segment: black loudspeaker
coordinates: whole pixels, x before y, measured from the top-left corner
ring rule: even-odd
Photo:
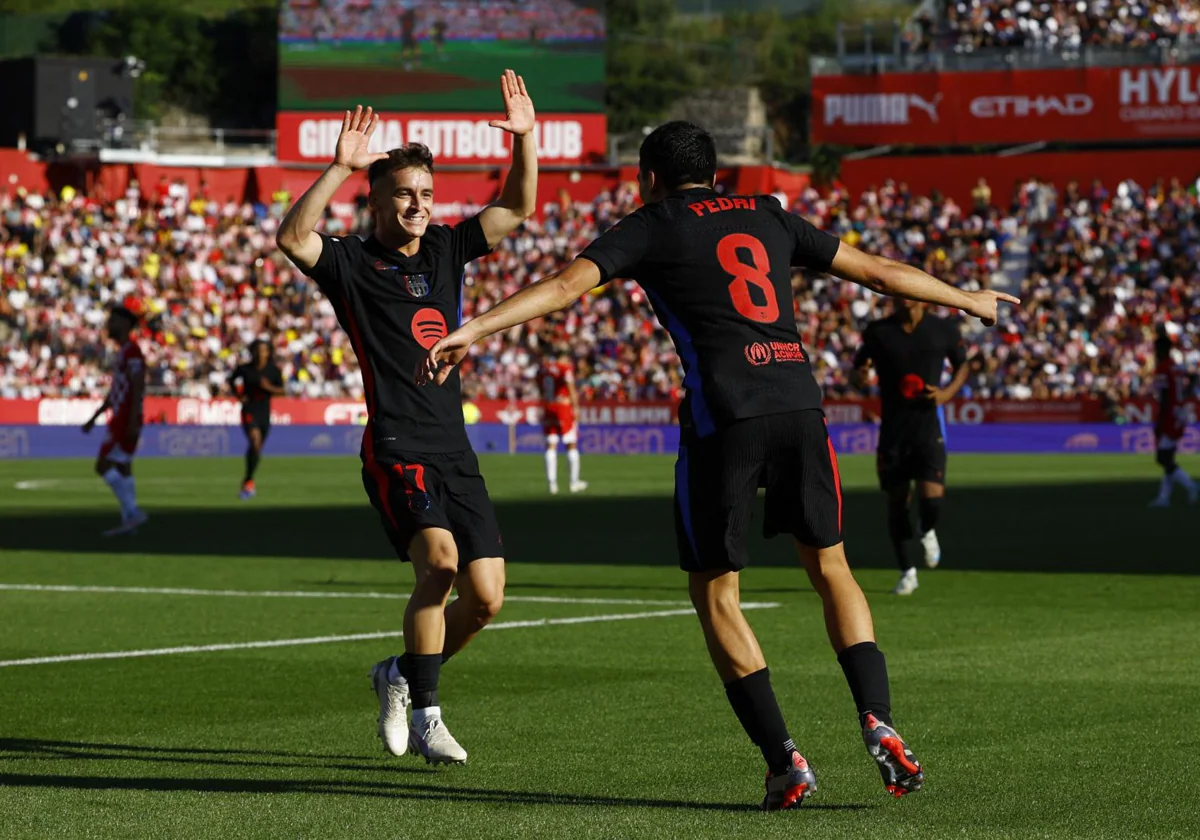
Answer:
[[[5,92],[5,107],[0,110],[0,146],[16,146],[21,135],[29,147],[38,150],[53,150],[60,144],[69,151],[74,145],[92,143],[99,139],[102,119],[123,115],[130,120],[133,115],[133,80],[126,60],[88,57],[35,57],[0,62],[0,86]]]

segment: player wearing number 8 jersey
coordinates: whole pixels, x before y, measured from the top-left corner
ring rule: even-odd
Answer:
[[[610,229],[561,272],[523,290],[440,341],[431,351],[428,376],[443,382],[477,339],[565,307],[598,285],[620,277],[639,282],[674,341],[685,369],[686,396],[680,409],[681,445],[676,468],[675,516],[681,565],[689,574],[689,589],[713,660],[737,717],[768,763],[764,809],[794,808],[815,790],[816,778],[790,737],[771,686],[763,654],[739,607],[739,572],[747,563],[746,536],[757,488],[766,487],[765,533],[793,535],[811,581],[824,602],[827,630],[855,700],[865,742],[890,792],[898,796],[921,787],[923,769],[892,727],[888,680],[883,656],[875,645],[870,610],[850,571],[843,550],[840,481],[808,355],[799,343],[792,300],[791,267],[828,271],[879,291],[961,308],[994,323],[998,299],[1016,300],[993,292],[964,293],[913,268],[858,252],[786,211],[770,196],[722,196],[713,191],[716,157],[712,137],[691,123],[668,123],[648,135],[640,150],[639,185],[645,206]]]

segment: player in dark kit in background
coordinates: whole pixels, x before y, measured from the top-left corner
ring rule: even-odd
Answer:
[[[1159,494],[1150,504],[1151,507],[1170,507],[1173,486],[1177,485],[1186,492],[1189,503],[1194,504],[1200,496],[1200,491],[1192,479],[1178,464],[1176,458],[1178,444],[1190,422],[1196,422],[1187,400],[1193,387],[1191,377],[1173,360],[1174,338],[1181,332],[1176,324],[1163,324],[1158,327],[1155,345],[1156,376],[1154,384],[1158,405],[1155,428],[1156,444],[1156,460],[1163,470]]]
[[[271,346],[266,341],[256,340],[249,347],[250,361],[237,367],[229,379],[230,386],[242,403],[242,428],[247,440],[247,449],[245,455],[245,471],[239,497],[244,501],[253,498],[256,494],[254,475],[261,458],[262,450],[270,431],[271,417],[270,401],[272,396],[284,395],[282,373],[272,360]]]
[[[412,8],[407,8],[400,14],[401,26],[401,58],[405,71],[411,70],[416,62],[420,62],[419,46],[416,36],[416,10]]]
[[[694,125],[673,121],[648,134],[640,149],[639,188],[646,205],[611,228],[562,271],[524,289],[433,346],[426,377],[447,380],[475,340],[569,306],[590,290],[618,277],[638,281],[673,339],[684,366],[687,393],[680,409],[681,443],[676,469],[676,525],[681,567],[689,573],[689,589],[713,660],[737,717],[768,763],[764,810],[794,808],[816,789],[816,777],[792,742],[774,694],[760,647],[740,608],[739,572],[748,563],[746,536],[758,487],[766,487],[764,533],[792,535],[811,581],[823,600],[827,631],[856,701],[863,738],[890,792],[898,796],[921,787],[923,770],[891,725],[891,705],[885,659],[875,644],[870,609],[848,566],[842,543],[842,502],[836,460],[821,409],[821,395],[804,348],[799,344],[792,297],[791,267],[832,273],[882,292],[958,307],[994,323],[998,300],[1016,300],[988,291],[966,293],[905,265],[859,252],[786,211],[770,196],[720,196],[713,189],[717,159],[712,136]]]
[[[946,452],[943,406],[959,392],[968,376],[963,339],[957,322],[927,314],[925,304],[909,300],[898,300],[894,314],[868,325],[854,361],[858,387],[865,386],[868,364],[873,363],[878,375],[882,414],[877,456],[877,472],[882,490],[887,494],[889,531],[902,575],[892,593],[909,596],[918,586],[916,566],[907,548],[913,535],[910,508],[912,483],[917,482],[920,532],[926,566],[933,569],[940,563],[941,553],[935,530],[945,493]],[[939,386],[947,360],[953,368],[952,380],[945,388]]]
[[[501,80],[507,118],[490,124],[515,135],[512,166],[498,201],[455,227],[429,224],[433,205],[433,160],[427,147],[417,144],[372,155],[367,145],[377,122],[370,109],[346,113],[334,162],[285,217],[276,240],[285,253],[320,285],[349,336],[362,370],[369,418],[362,449],[364,487],[399,557],[413,561],[416,581],[404,618],[404,655],[381,661],[371,671],[371,681],[380,702],[379,733],[387,750],[400,756],[410,746],[431,762],[459,763],[468,756],[442,723],[437,693],[441,663],[464,647],[496,615],[502,603],[505,575],[500,533],[478,462],[466,435],[458,378],[446,389],[419,388],[414,377],[430,348],[459,322],[464,264],[485,255],[534,212],[537,172],[533,106],[522,79],[509,70]],[[354,170],[368,169],[369,201],[374,219],[374,233],[368,239],[327,237],[312,231],[330,200]],[[414,708],[411,730],[406,716],[410,697]],[[459,597],[446,606],[454,587]]]

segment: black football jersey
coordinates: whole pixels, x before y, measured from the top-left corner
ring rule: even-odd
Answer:
[[[270,362],[261,370],[254,364],[243,364],[236,368],[229,378],[230,383],[240,395],[242,402],[248,407],[263,405],[269,406],[271,394],[260,386],[261,381],[265,381],[277,387],[283,387],[282,373],[274,363]]]
[[[322,236],[323,248],[318,262],[309,273],[333,305],[341,327],[347,332],[361,368],[369,418],[364,437],[364,456],[371,451],[401,453],[455,452],[469,449],[462,412],[458,368],[442,387],[416,385],[414,379],[417,367],[437,341],[459,326],[461,315],[461,287],[465,264],[490,252],[478,217],[473,217],[455,226],[429,225],[416,254],[410,258],[382,246],[375,238]]]
[[[863,334],[863,342],[855,357],[855,366],[863,366],[869,359],[874,365],[878,376],[882,413],[880,435],[886,441],[909,436],[940,437],[941,419],[938,406],[923,394],[928,384],[939,388],[946,360],[956,369],[965,362],[965,348],[958,321],[925,314],[911,333],[906,331],[900,318],[894,315],[868,324]]]
[[[637,281],[646,292],[658,318],[672,336],[684,368],[686,395],[680,412],[681,424],[702,438],[740,419],[820,407],[821,395],[806,351],[799,342],[791,285],[792,266],[828,272],[840,244],[838,239],[788,212],[772,196],[723,196],[706,187],[677,192],[626,217],[585,249],[581,256],[597,264],[605,281],[623,277]]]

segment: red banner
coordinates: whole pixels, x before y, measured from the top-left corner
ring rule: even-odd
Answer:
[[[1049,141],[1112,141],[1200,137],[1200,67],[1082,68],[1049,70],[820,76],[813,78],[812,141],[853,145],[986,145]]]
[[[385,151],[412,142],[422,143],[429,147],[438,164],[480,165],[505,165],[511,160],[511,135],[487,125],[496,114],[465,113],[416,114],[381,113],[379,124],[372,139],[371,151]],[[601,163],[607,159],[606,117],[602,114],[539,114],[535,130],[541,164],[561,164]],[[332,160],[341,125],[341,114],[327,112],[278,112],[277,117],[277,159],[282,162],[327,162]]]

